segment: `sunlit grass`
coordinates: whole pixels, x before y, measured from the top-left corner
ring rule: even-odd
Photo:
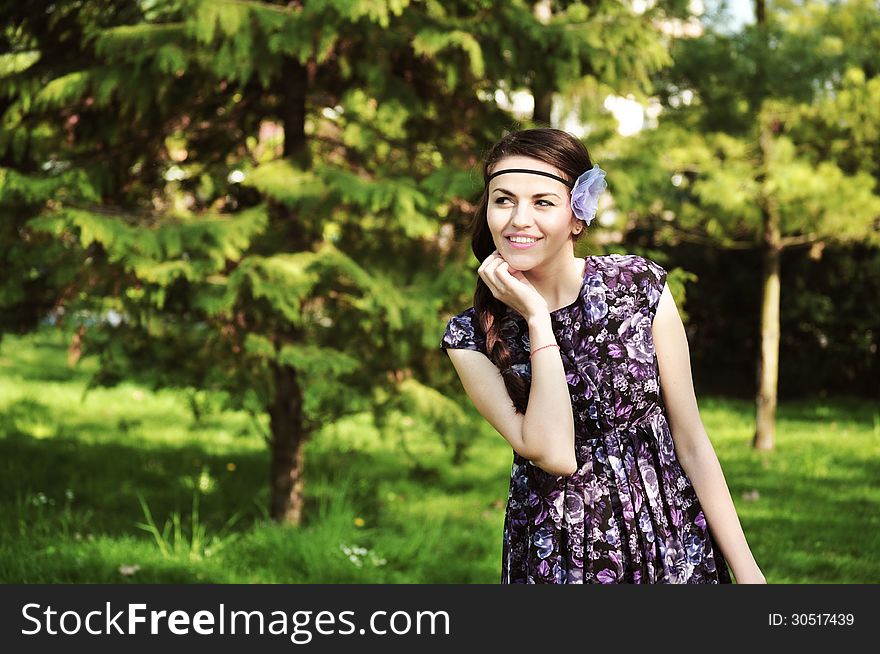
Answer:
[[[368,415],[358,415],[327,427],[306,445],[306,518],[299,528],[275,524],[267,518],[269,456],[257,427],[245,413],[208,412],[196,423],[183,390],[153,391],[131,384],[83,393],[93,362],[68,368],[63,336],[49,331],[33,338],[6,337],[0,345],[0,489],[0,582],[173,583],[498,583],[500,578],[501,534],[512,454],[502,437],[475,415],[467,459],[455,467],[437,437],[414,422],[405,442],[411,456],[402,455],[398,434],[378,433]],[[765,454],[750,449],[755,413],[749,402],[700,396],[700,411],[721,462],[750,546],[770,583],[859,583],[880,581],[880,484],[880,410],[870,403],[844,399],[785,403],[778,410],[777,451]]]

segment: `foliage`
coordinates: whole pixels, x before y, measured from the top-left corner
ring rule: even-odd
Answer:
[[[450,386],[449,373],[435,374],[442,297],[459,303],[468,275],[460,254],[437,246],[444,226],[464,222],[467,203],[480,189],[473,176],[473,152],[496,138],[512,121],[496,102],[495,91],[540,83],[556,89],[583,78],[622,91],[648,92],[650,73],[669,62],[667,47],[657,27],[618,3],[563,3],[549,21],[539,21],[527,3],[374,1],[285,3],[255,0],[90,0],[31,4],[3,8],[0,59],[0,213],[5,217],[0,242],[15,270],[0,286],[0,301],[8,317],[0,330],[22,332],[48,318],[64,328],[84,325],[82,355],[98,354],[100,365],[89,388],[133,379],[156,388],[177,386],[221,392],[228,405],[261,415],[278,399],[280,371],[294,372],[302,397],[302,436],[384,398],[418,402],[413,387]],[[681,13],[681,2],[660,2],[647,12],[652,17]],[[378,419],[399,405],[375,406]],[[397,388],[415,372],[419,381]]]

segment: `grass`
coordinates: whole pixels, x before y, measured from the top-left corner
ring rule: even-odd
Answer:
[[[501,535],[512,452],[490,425],[475,418],[472,445],[464,463],[454,467],[436,435],[421,429],[414,415],[406,446],[423,465],[415,466],[401,452],[396,436],[377,431],[368,415],[358,415],[328,426],[306,444],[306,516],[300,528],[276,524],[267,518],[269,455],[253,421],[243,413],[210,411],[196,423],[185,393],[168,389],[157,393],[129,384],[82,394],[93,362],[67,367],[64,335],[50,331],[24,338],[6,337],[0,344],[0,492],[0,581],[10,583],[495,583],[500,579]],[[700,412],[720,459],[750,546],[770,583],[877,583],[880,579],[880,467],[880,414],[875,404],[846,398],[799,401],[778,408],[777,451],[763,454],[750,449],[754,409],[748,402],[701,396]]]

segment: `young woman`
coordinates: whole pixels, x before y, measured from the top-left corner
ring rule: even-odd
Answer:
[[[766,583],[746,541],[721,468],[700,417],[693,389],[686,336],[662,266],[638,255],[574,256],[574,245],[595,215],[599,194],[605,189],[604,172],[593,164],[583,143],[562,130],[542,128],[509,133],[491,149],[484,163],[485,189],[472,225],[472,250],[481,262],[473,306],[449,320],[442,342],[473,404],[513,448],[513,463],[503,532],[502,583],[732,583],[728,563],[738,583]]]

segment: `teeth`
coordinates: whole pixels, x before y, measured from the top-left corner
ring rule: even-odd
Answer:
[[[523,244],[535,243],[538,239],[534,238],[518,237],[508,237],[511,242]]]

